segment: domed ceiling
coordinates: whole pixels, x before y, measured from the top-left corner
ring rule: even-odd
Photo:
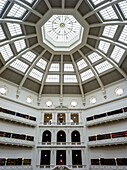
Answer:
[[[96,89],[100,89],[105,96],[105,86],[112,83],[123,79],[127,80],[127,1],[125,0],[0,0],[0,75],[1,79],[5,79],[16,84],[18,93],[24,88],[28,89],[37,93],[39,98],[43,95],[54,94],[62,96],[68,94],[79,94],[84,98],[85,94]]]

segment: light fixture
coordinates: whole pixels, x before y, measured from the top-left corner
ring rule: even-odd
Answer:
[[[24,158],[22,158],[22,161],[24,161]]]
[[[33,98],[30,96],[28,96],[26,100],[27,102],[27,103],[31,104],[33,102]]]
[[[78,157],[78,154],[76,154],[76,157]]]
[[[4,86],[0,88],[0,94],[5,95],[6,95],[8,90],[7,87]]]
[[[46,153],[45,156],[46,157],[47,157]]]
[[[59,135],[62,136],[62,134]]]
[[[115,89],[116,96],[121,96],[123,93],[123,89],[120,87],[119,87]]]
[[[76,118],[75,116],[74,119]]]
[[[74,135],[77,136],[77,134]]]
[[[95,104],[96,102],[96,98],[92,96],[90,99],[90,104]]]
[[[49,117],[46,118],[49,119]]]
[[[62,157],[62,154],[59,156]]]
[[[52,102],[53,101],[49,100],[47,102],[46,100],[46,104],[48,107],[52,106]]]
[[[71,106],[75,107],[77,105],[77,101],[76,100],[72,100],[71,102]]]
[[[7,156],[6,158],[6,162],[8,160]]]
[[[45,135],[48,136],[48,134]]]

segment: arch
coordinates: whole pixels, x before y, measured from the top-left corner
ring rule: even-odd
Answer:
[[[51,142],[51,132],[48,130],[47,130],[43,132],[42,138],[42,142]]]
[[[66,133],[65,132],[61,130],[61,132],[60,130],[57,134],[57,142],[66,142]]]
[[[80,142],[80,133],[76,130],[74,130],[71,134],[71,141],[74,142]]]

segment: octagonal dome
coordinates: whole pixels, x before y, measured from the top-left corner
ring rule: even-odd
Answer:
[[[42,27],[42,32],[43,42],[46,44],[55,51],[69,51],[71,50],[82,42],[82,38],[84,29],[76,19],[71,15],[53,15]]]

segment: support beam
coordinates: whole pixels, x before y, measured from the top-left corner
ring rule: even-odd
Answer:
[[[44,0],[49,9],[51,9],[51,6],[48,0]]]
[[[48,72],[52,62],[54,55],[51,55],[50,61],[49,61],[44,74],[42,80],[42,81],[40,89],[38,99],[40,102],[42,92],[43,90],[44,85]]]
[[[37,34],[30,34],[32,35],[19,36],[15,38],[9,39],[11,40],[6,40],[0,43],[0,47],[5,45],[10,44],[16,41],[24,39],[29,39],[30,38],[37,37]]]
[[[45,49],[37,58],[36,57],[32,64],[27,71],[24,76],[21,82],[20,83],[19,88],[18,86],[18,91],[21,90],[21,89],[29,74],[33,68],[42,56],[46,51]]]
[[[62,0],[62,9],[66,8],[65,7],[65,0]]]
[[[89,27],[90,28],[98,27],[110,25],[124,25],[122,26],[127,25],[127,21],[108,21],[106,22],[100,23],[90,24]]]
[[[123,77],[127,80],[127,74],[115,63],[112,59],[108,57],[103,53],[99,50],[94,48],[88,44],[86,44],[87,47],[93,51],[97,53],[101,56],[103,57],[101,58],[103,58],[109,62],[111,64],[121,73]]]
[[[22,55],[31,50],[38,46],[40,44],[36,43],[38,44],[35,44],[29,48],[26,49],[21,52],[16,56],[14,56],[14,57],[9,59],[5,65],[0,69],[0,75],[7,67],[8,69],[9,65],[17,59],[21,57]]]
[[[60,88],[60,104],[64,103],[63,102],[63,55],[61,55],[61,75]]]
[[[88,57],[85,57],[83,53],[82,54],[81,50],[78,50],[78,51],[87,64],[90,68],[94,74],[99,84],[104,95],[105,95],[106,91],[105,93],[105,89],[104,86],[100,78],[99,77],[98,73],[97,72],[94,68],[90,62],[87,58]]]
[[[84,90],[83,90],[81,78],[79,74],[77,66],[75,62],[72,54],[71,55],[71,59],[76,73],[79,84],[80,89],[82,97],[83,104],[85,104],[85,99]]]
[[[75,9],[77,10],[83,1],[84,0],[78,0],[78,4],[77,2]]]

